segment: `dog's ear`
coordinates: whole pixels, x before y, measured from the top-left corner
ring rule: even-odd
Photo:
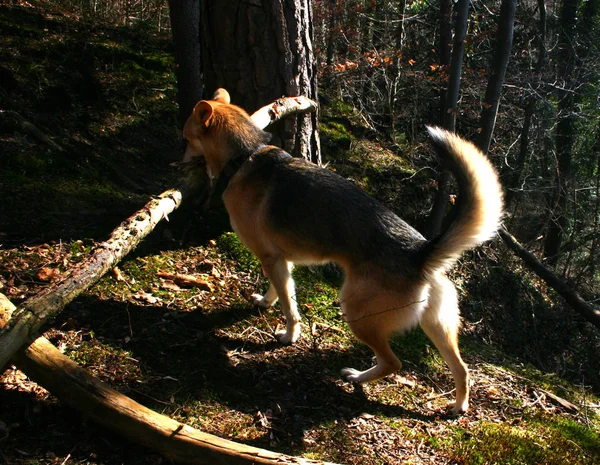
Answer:
[[[195,119],[201,124],[205,127],[208,127],[214,111],[213,106],[209,101],[201,100],[203,101],[198,102],[195,107],[193,113]]]
[[[215,92],[213,96],[213,100],[222,103],[226,104],[230,104],[231,100],[230,95],[226,89],[222,88],[218,88]]]

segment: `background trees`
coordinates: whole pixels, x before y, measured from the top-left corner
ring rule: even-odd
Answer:
[[[448,24],[455,24],[461,1],[450,15],[446,1],[430,2],[353,1],[341,3],[315,0],[317,48],[324,92],[354,103],[379,138],[398,144],[416,138],[423,123],[448,125],[447,116],[456,117],[457,132],[480,142],[485,150],[491,140],[490,155],[502,170],[509,203],[511,227],[554,268],[567,279],[575,277],[580,284],[595,282],[599,277],[589,274],[598,217],[583,212],[595,210],[598,201],[595,191],[598,178],[596,146],[597,124],[598,1],[568,0],[557,2],[532,1],[516,2],[471,2],[458,110],[436,111],[438,96],[447,95],[450,83],[448,52]],[[485,90],[494,75],[498,75],[494,96]],[[493,138],[494,118],[487,117],[499,103]],[[480,117],[489,121],[482,132]],[[512,17],[516,17],[513,34]]]
[[[456,129],[460,134],[482,145],[501,172],[508,205],[506,222],[511,232],[533,253],[592,304],[596,305],[600,280],[598,265],[600,195],[600,126],[598,122],[599,0],[524,0],[515,6],[515,1],[379,0],[275,0],[260,2],[171,2],[174,45],[181,72],[186,65],[196,74],[189,82],[199,87],[184,93],[184,79],[178,80],[182,120],[205,87],[204,97],[220,85],[230,89],[235,102],[251,110],[282,95],[305,94],[315,99],[318,74],[322,108],[329,113],[329,122],[345,137],[344,148],[351,144],[353,131],[404,157],[424,141],[423,124],[437,124]],[[85,15],[96,15],[119,24],[145,24],[154,31],[170,27],[162,18],[167,3],[122,0],[117,2],[57,1]],[[445,192],[443,175],[427,171],[431,163],[415,157],[411,161],[420,170],[420,185],[428,185],[419,199],[402,206],[418,210],[410,220],[425,231],[426,218],[431,214],[438,222],[429,233],[433,235],[447,212],[454,192],[451,183]],[[277,128],[275,141],[293,152],[318,160],[315,116]],[[184,6],[199,6],[199,19],[185,12]],[[352,116],[333,114],[341,108],[353,108]],[[179,35],[182,22],[192,26]],[[326,151],[325,156],[334,160],[339,154]],[[193,43],[199,50],[184,50]]]
[[[181,122],[202,94],[209,95],[218,85],[229,88],[235,101],[251,111],[279,96],[301,94],[317,98],[317,73],[326,102],[344,102],[355,107],[368,136],[401,153],[421,139],[423,124],[442,124],[478,142],[502,170],[511,230],[550,267],[592,297],[597,286],[599,186],[598,63],[599,0],[524,1],[462,2],[407,0],[276,0],[249,3],[239,2],[121,0],[117,2],[57,0],[78,13],[120,24],[146,26],[158,31],[173,27],[174,50],[178,65]],[[315,115],[275,127],[275,141],[297,155],[320,161]],[[435,233],[448,209],[449,190],[444,175],[433,177],[437,186],[426,201],[432,209],[430,235]],[[171,7],[171,23],[164,21],[167,7]]]

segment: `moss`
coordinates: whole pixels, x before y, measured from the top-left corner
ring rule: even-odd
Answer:
[[[472,430],[457,428],[452,436],[442,441],[436,440],[431,444],[436,448],[452,450],[451,455],[456,462],[461,464],[476,465],[540,463],[552,465],[595,463],[600,459],[600,444],[597,433],[568,419],[542,416],[521,421],[515,425],[481,422]]]
[[[354,138],[345,125],[339,122],[323,119],[319,127],[322,148],[325,155],[337,158],[341,156],[345,151],[349,150],[352,142]]]
[[[261,268],[260,262],[247,247],[243,245],[236,234],[232,232],[228,232],[221,235],[217,240],[217,247],[230,258],[236,262],[239,269],[246,271],[253,271],[258,272]]]

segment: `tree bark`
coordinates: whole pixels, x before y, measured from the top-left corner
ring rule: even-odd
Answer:
[[[151,410],[125,396],[89,374],[57,349],[46,338],[38,338],[32,345],[16,354],[13,360],[17,367],[68,405],[77,409],[92,420],[116,432],[123,437],[149,448],[174,461],[181,463],[219,465],[257,464],[272,465],[285,463],[294,464],[324,464],[326,462],[294,457],[226,440],[210,434],[202,432]]]
[[[185,124],[186,120],[190,116],[195,105],[202,98],[203,90],[203,78],[200,67],[201,58],[200,53],[200,44],[199,27],[200,15],[199,2],[195,0],[169,0],[169,7],[175,57],[178,92],[179,118],[181,128]]]
[[[600,310],[587,303],[579,294],[572,289],[562,280],[542,263],[530,252],[526,249],[505,229],[501,227],[499,234],[507,246],[520,258],[527,264],[529,268],[537,274],[541,278],[552,288],[562,296],[569,305],[589,322],[600,329]]]
[[[246,2],[239,0],[220,2],[201,0],[200,4],[202,59],[202,69],[204,74],[206,90],[212,92],[219,87],[224,87],[230,92],[233,102],[252,112],[258,108],[266,101],[271,101],[284,95],[293,96],[303,95],[317,101],[317,84],[316,63],[312,46],[313,31],[311,2],[307,0],[272,0],[261,2]],[[317,125],[317,113],[297,117],[270,129],[274,134],[274,142],[293,155],[321,164],[321,156]]]
[[[456,13],[455,34],[453,43],[449,74],[448,88],[446,92],[446,96],[445,111],[442,126],[446,129],[453,132],[455,131],[457,109],[462,69],[462,65],[464,53],[464,46],[467,30],[469,7],[469,0],[459,0],[456,4]],[[427,237],[432,238],[437,236],[440,232],[448,203],[450,188],[449,182],[450,178],[450,172],[444,168],[438,179],[438,188],[428,222],[428,226]]]
[[[477,145],[485,155],[488,153],[496,120],[501,93],[512,47],[514,28],[514,21],[517,4],[517,0],[503,0],[501,6],[496,45],[489,78],[480,119],[480,127],[481,131],[477,139]]]
[[[563,236],[568,226],[568,205],[573,146],[575,136],[574,95],[571,91],[573,87],[573,77],[576,55],[574,45],[578,0],[564,0],[561,12],[559,42],[559,76],[566,91],[561,95],[558,105],[559,112],[555,135],[555,140],[557,156],[556,180],[551,205],[550,220],[544,243],[544,255],[549,266],[555,267],[558,260]]]
[[[29,299],[17,308],[10,318],[4,328],[0,328],[0,371],[2,371],[12,356],[23,346],[33,341],[39,334],[42,327],[59,313],[69,303],[98,280],[107,271],[112,268],[141,242],[154,228],[156,224],[178,207],[183,199],[191,190],[190,183],[183,183],[178,189],[170,189],[148,203],[114,230],[109,239],[98,246],[87,261],[81,264],[62,281],[47,288],[39,294]],[[252,115],[253,120],[261,129],[291,114],[314,112],[317,108],[317,104],[309,99],[301,96],[281,99],[260,109]]]

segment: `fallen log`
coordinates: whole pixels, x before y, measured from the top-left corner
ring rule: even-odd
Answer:
[[[50,321],[81,293],[97,281],[140,243],[154,228],[159,222],[179,206],[183,197],[182,190],[170,189],[152,200],[113,231],[109,239],[99,244],[89,258],[75,268],[65,279],[50,286],[17,307],[0,333],[0,371],[3,371],[12,356],[23,346],[35,340],[44,325]]]
[[[81,293],[97,281],[140,243],[154,228],[158,222],[165,218],[180,205],[183,198],[188,195],[193,186],[191,182],[185,182],[176,189],[170,189],[153,199],[137,212],[115,229],[108,240],[98,245],[91,256],[70,273],[65,279],[47,288],[39,294],[27,300],[16,309],[3,329],[0,328],[0,373],[4,370],[11,357],[22,347],[32,342],[40,333],[42,327],[54,318],[67,305]],[[270,124],[291,114],[316,111],[317,104],[306,97],[285,97],[257,110],[251,117],[263,129]]]
[[[594,307],[583,299],[583,298],[541,262],[529,251],[522,246],[505,228],[501,228],[498,233],[504,242],[517,256],[523,260],[528,267],[548,284],[553,289],[562,296],[569,305],[589,322],[600,329],[600,310]]]
[[[18,352],[12,360],[16,366],[38,383],[67,404],[79,410],[92,420],[118,433],[127,439],[147,447],[176,462],[192,464],[231,465],[262,464],[266,465],[297,464],[325,464],[325,462],[290,456],[238,443],[205,433],[153,411],[125,396],[89,374],[57,349],[46,338],[40,337],[26,349]]]

